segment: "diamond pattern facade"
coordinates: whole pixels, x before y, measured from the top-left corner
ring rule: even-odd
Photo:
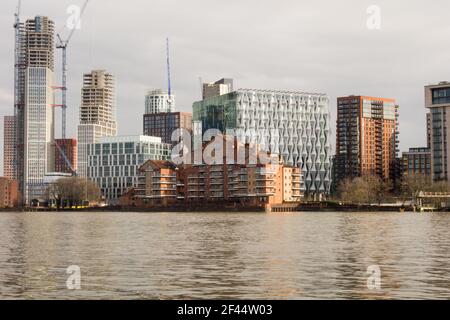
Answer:
[[[282,155],[286,164],[301,167],[303,176],[303,183],[306,193],[313,195],[318,194],[329,194],[331,182],[331,132],[330,128],[329,97],[324,94],[314,94],[295,92],[241,89],[235,92],[194,103],[194,122],[201,125],[203,133],[210,129],[218,129],[223,132],[234,129],[241,142],[259,144],[263,150]]]

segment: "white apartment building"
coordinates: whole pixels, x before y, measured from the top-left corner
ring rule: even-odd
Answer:
[[[128,189],[137,186],[138,178],[138,168],[148,160],[169,160],[171,156],[171,145],[162,143],[160,137],[142,136],[117,136],[115,137],[102,137],[98,143],[89,144],[87,148],[88,154],[88,161],[87,176],[99,186],[107,203],[112,205],[116,204],[119,197]]]
[[[117,136],[116,111],[115,88],[114,76],[104,70],[95,70],[89,73],[83,75],[83,86],[81,92],[82,96],[80,110],[80,123],[78,126],[78,175],[82,177],[87,177],[87,146],[91,144],[99,142],[102,137]]]
[[[174,112],[175,108],[175,95],[170,95],[166,92],[162,90],[158,89],[156,90],[151,90],[147,92],[145,99],[145,114],[166,113],[170,112]]]

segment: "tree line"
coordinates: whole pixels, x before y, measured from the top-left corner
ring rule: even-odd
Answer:
[[[404,201],[413,199],[419,192],[450,192],[449,184],[445,181],[437,182],[433,182],[430,177],[422,175],[408,175],[403,177],[399,182],[394,185],[391,181],[386,181],[381,179],[377,176],[369,176],[350,178],[344,180],[338,185],[337,194],[339,200],[347,203],[360,204],[378,204],[395,200],[400,200]]]

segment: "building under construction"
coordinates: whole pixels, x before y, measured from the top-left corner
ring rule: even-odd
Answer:
[[[17,12],[15,27],[16,31],[15,58],[15,140],[16,149],[13,155],[15,164],[12,175],[19,181],[19,188],[25,204],[30,204],[32,200],[44,198],[42,185],[45,174],[54,171],[54,95],[52,86],[54,82],[54,22],[47,17],[37,16],[22,23]]]
[[[80,123],[78,126],[78,176],[87,177],[87,145],[99,142],[101,137],[113,136],[117,135],[116,117],[115,110],[116,106],[115,95],[115,83],[113,75],[104,70],[96,70],[85,74],[83,78],[83,82],[80,111]]]
[[[18,181],[20,191],[25,207],[38,200],[46,200],[46,191],[44,187],[44,175],[57,172],[76,174],[77,152],[75,139],[66,139],[67,77],[67,63],[66,50],[76,28],[72,29],[65,41],[57,34],[58,43],[55,48],[54,22],[46,16],[39,16],[22,21],[20,16],[21,12],[21,1],[19,0],[15,17],[14,27],[15,31],[14,114],[5,118],[5,144],[4,159],[7,167],[5,172],[10,178]],[[62,49],[62,85],[55,85],[55,62],[54,57],[55,49]],[[55,143],[55,107],[62,107],[62,139]],[[61,90],[61,104],[55,104],[55,90]],[[86,0],[81,10],[80,18],[83,13],[89,0]]]

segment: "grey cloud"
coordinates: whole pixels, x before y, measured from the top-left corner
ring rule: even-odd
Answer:
[[[328,93],[332,99],[331,108],[335,114],[335,97],[351,94],[358,94],[396,98],[401,107],[401,150],[425,144],[425,112],[423,98],[423,85],[450,78],[447,68],[450,45],[447,40],[450,29],[447,14],[450,8],[450,3],[444,0],[424,1],[353,0],[337,1],[240,0],[222,1],[192,0],[188,1],[160,0],[153,1],[137,0],[91,0],[82,23],[82,28],[75,35],[69,49],[69,133],[75,137],[82,74],[92,69],[105,68],[117,76],[119,134],[141,133],[144,95],[147,88],[166,87],[165,54],[165,37],[171,37],[171,50],[173,83],[179,110],[188,111],[200,95],[199,76],[208,82],[223,77],[233,77],[237,87],[285,89]],[[13,13],[17,1],[6,0],[0,14],[0,34],[5,43],[0,48],[0,63],[3,71],[0,77],[0,109],[2,115],[13,113],[11,96],[3,93],[12,92],[13,62]],[[83,0],[23,0],[23,17],[38,14],[47,15],[55,20],[59,31],[66,20],[66,7],[71,4],[82,4]],[[382,16],[381,31],[371,31],[366,28],[367,7],[373,4],[380,5]],[[59,73],[59,51],[56,68]]]

